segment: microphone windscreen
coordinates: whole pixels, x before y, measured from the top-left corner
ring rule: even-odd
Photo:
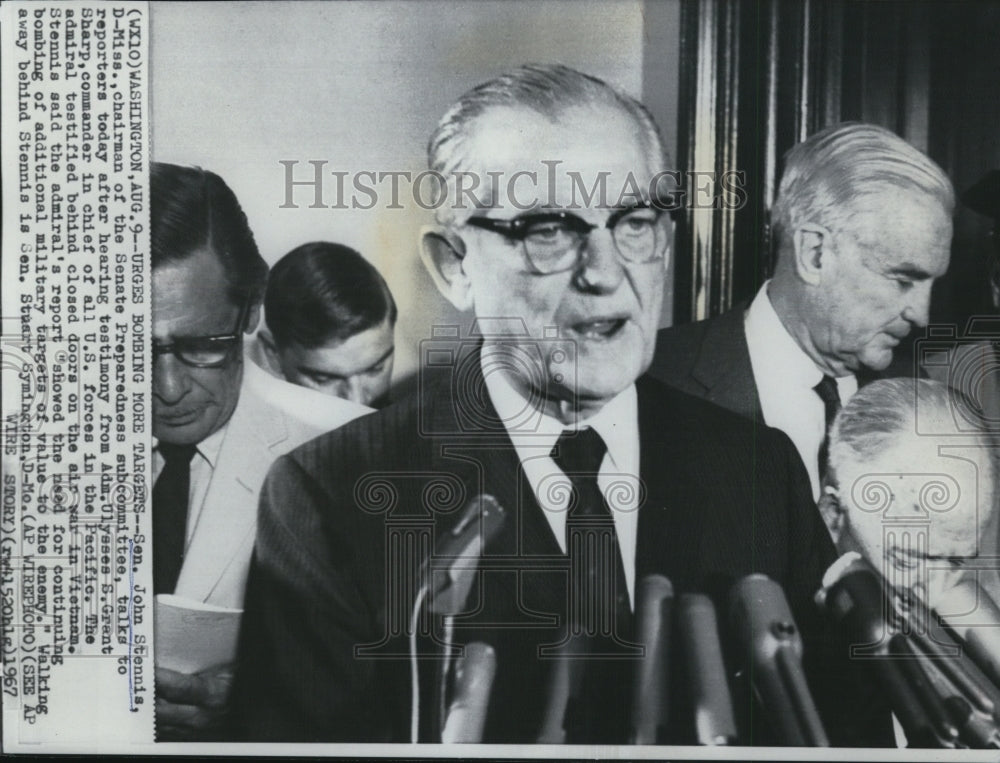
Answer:
[[[737,737],[737,732],[718,629],[715,608],[711,600],[703,594],[682,594],[677,601],[677,628],[678,646],[684,656],[688,669],[688,687],[694,712],[696,744],[704,745],[724,745],[733,743]]]
[[[761,698],[763,706],[783,744],[802,746],[829,746],[829,742],[807,684],[802,666],[803,642],[781,586],[764,575],[754,574],[741,579],[731,589],[729,600],[732,630],[741,647],[752,684]]]
[[[447,532],[437,538],[432,558],[427,560],[425,567],[430,569],[430,596],[428,610],[436,614],[457,614],[463,610],[476,576],[481,554],[485,548],[500,532],[505,522],[505,512],[495,498],[488,494],[478,494],[468,501],[461,511],[458,519]]]
[[[631,744],[656,744],[663,741],[668,719],[669,697],[669,659],[672,605],[674,593],[672,584],[666,577],[657,574],[643,577],[637,586],[636,629],[636,640],[644,649],[643,657],[637,662],[633,695],[632,712]]]
[[[866,659],[902,726],[910,746],[940,746],[941,742],[931,719],[918,699],[910,679],[890,652],[890,641],[898,630],[889,620],[893,605],[886,595],[883,580],[869,563],[859,557],[847,564],[840,565],[835,576],[829,572],[824,577],[824,607],[848,639],[851,659]]]
[[[886,617],[890,605],[886,598],[881,578],[871,565],[855,554],[845,565],[846,555],[833,564],[824,576],[822,593],[823,607],[851,640],[851,658],[857,657],[856,652],[861,651],[867,656],[888,655],[888,642],[893,632]]]
[[[465,646],[465,655],[456,663],[454,697],[450,704],[441,739],[442,743],[481,743],[486,721],[490,697],[496,670],[496,657],[494,649],[490,645],[480,642],[473,642]]]
[[[928,602],[963,641],[969,656],[996,687],[1000,688],[1000,610],[985,591],[972,577],[967,576],[942,594],[943,600]]]
[[[580,693],[584,662],[578,656],[581,652],[581,636],[571,636],[560,648],[559,653],[554,660],[550,672],[545,709],[537,743],[542,744],[563,744],[566,740],[566,715],[571,704]]]

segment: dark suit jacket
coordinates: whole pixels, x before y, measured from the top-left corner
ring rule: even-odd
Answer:
[[[763,416],[750,358],[744,326],[744,315],[750,303],[744,302],[717,317],[660,330],[658,334],[656,352],[648,374],[668,385],[716,404],[750,419],[763,422]],[[889,367],[881,372],[863,371],[857,375],[860,386],[879,378],[913,377],[916,367],[908,347],[901,345],[897,350]]]
[[[449,377],[424,385],[418,394],[311,441],[274,464],[263,489],[255,560],[249,582],[237,684],[234,691],[243,732],[251,739],[277,741],[407,741],[411,689],[404,622],[411,608],[414,587],[400,577],[397,557],[426,558],[430,546],[414,528],[430,525],[438,535],[448,527],[464,498],[483,491],[495,495],[508,514],[502,533],[485,550],[488,569],[468,605],[473,614],[457,632],[458,641],[484,637],[497,649],[498,666],[484,742],[533,742],[541,722],[551,660],[539,660],[539,646],[560,641],[566,605],[566,562],[519,465],[516,453],[485,392],[476,355],[466,384],[454,390]],[[635,579],[654,572],[668,576],[677,592],[706,591],[718,604],[720,626],[726,624],[725,594],[733,582],[752,571],[766,574],[783,585],[808,644],[810,680],[828,712],[825,716],[831,736],[842,743],[861,745],[892,742],[885,718],[851,718],[853,704],[844,692],[845,659],[826,639],[811,599],[835,553],[812,501],[805,473],[788,438],[645,378],[637,381],[642,483]],[[757,711],[755,724],[744,726],[745,739],[759,745],[772,740]],[[745,687],[734,699],[741,715],[750,716],[751,698]],[[673,743],[691,741],[682,728],[670,732]],[[678,702],[678,727],[684,717],[683,699]]]

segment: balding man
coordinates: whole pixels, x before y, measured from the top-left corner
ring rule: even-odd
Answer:
[[[820,131],[789,151],[773,212],[773,227],[778,253],[773,277],[763,285],[749,306],[741,305],[718,317],[661,331],[650,374],[673,386],[784,431],[794,443],[809,474],[814,497],[819,497],[826,431],[840,406],[868,379],[888,372],[897,346],[915,328],[927,325],[932,283],[948,269],[955,193],[949,180],[933,161],[887,129],[864,123],[842,123]],[[892,372],[913,374],[912,365]]]
[[[993,595],[1000,595],[997,549],[1000,518],[996,455],[998,445],[984,427],[967,427],[957,408],[969,405],[960,393],[935,380],[895,378],[875,381],[857,393],[839,413],[831,430],[828,479],[819,506],[842,550],[857,550],[889,580],[903,580],[934,605],[947,607],[947,590],[963,572],[963,561],[980,560],[978,579]]]

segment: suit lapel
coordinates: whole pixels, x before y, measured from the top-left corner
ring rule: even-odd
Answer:
[[[446,385],[429,403],[434,407],[432,414],[435,432],[455,432],[457,436],[431,439],[433,469],[443,471],[463,470],[467,492],[470,496],[483,492],[494,496],[506,512],[505,523],[499,535],[486,550],[486,554],[537,560],[540,567],[558,568],[564,556],[523,470],[516,450],[485,389],[477,352],[475,359],[470,358],[471,374],[478,376],[470,383],[485,391],[483,395],[452,398]],[[508,619],[515,615],[524,621],[547,622],[549,618],[535,619],[528,611],[549,615],[562,610],[565,596],[562,588],[553,585],[552,573],[531,573],[532,563],[527,561],[515,587],[519,607],[507,609],[504,617]],[[459,428],[462,422],[475,421],[480,427],[471,434]],[[466,406],[460,419],[455,407],[458,403]],[[472,466],[468,471],[459,465],[463,462]]]
[[[740,304],[707,324],[698,358],[692,369],[692,377],[706,388],[707,400],[748,417],[762,418],[762,411],[752,369],[745,333],[744,322],[745,304]]]
[[[244,552],[253,545],[259,494],[264,478],[274,459],[272,449],[288,438],[287,428],[282,416],[266,405],[257,405],[254,397],[244,388],[240,401],[230,421],[185,560],[177,588],[178,594],[201,601],[207,601],[221,584],[231,566],[243,563]]]
[[[470,371],[463,388],[482,390],[480,395],[453,395],[449,385],[442,385],[425,403],[434,407],[431,413],[432,431],[452,434],[430,439],[434,469],[454,471],[459,460],[475,464],[476,475],[466,479],[470,497],[481,491],[493,495],[505,510],[507,518],[497,546],[500,553],[557,554],[561,552],[520,464],[517,452],[487,393],[481,370],[479,345],[460,362]],[[470,422],[475,422],[475,428],[470,432]]]
[[[687,467],[689,438],[680,422],[684,414],[672,400],[672,393],[650,377],[644,376],[637,381],[640,446],[640,476],[646,488],[646,497],[640,509],[636,556],[636,582],[649,573],[665,574],[680,591],[689,586],[685,583],[700,566],[698,559],[704,527],[703,514],[689,499],[692,471]]]

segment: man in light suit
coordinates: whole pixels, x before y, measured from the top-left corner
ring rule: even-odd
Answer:
[[[418,393],[299,448],[275,462],[262,492],[258,540],[250,576],[235,697],[243,734],[260,741],[409,741],[440,739],[431,691],[437,660],[419,660],[414,682],[407,657],[411,615],[418,604],[416,564],[430,563],[481,493],[492,495],[504,510],[502,525],[486,539],[479,579],[455,627],[455,643],[485,642],[495,652],[497,668],[481,737],[486,742],[626,743],[636,651],[633,622],[638,590],[647,575],[664,574],[677,592],[704,592],[721,605],[734,581],[756,570],[784,585],[806,639],[810,676],[836,741],[875,744],[886,716],[855,717],[843,685],[846,657],[826,651],[812,598],[834,550],[809,495],[805,473],[787,438],[707,403],[673,391],[644,375],[653,354],[673,225],[658,203],[656,177],[669,166],[657,128],[642,104],[597,79],[560,65],[524,66],[466,92],[443,117],[429,144],[429,166],[454,182],[460,171],[486,172],[508,191],[444,206],[422,240],[424,261],[439,288],[454,305],[477,316],[470,336],[442,331],[425,345],[427,361],[438,373],[422,377]],[[694,741],[695,709],[682,681],[675,681],[666,741]],[[567,704],[546,700],[554,684],[553,653],[562,640],[580,677]],[[761,744],[774,739],[745,682],[736,697],[746,741]],[[579,204],[579,186],[607,188]],[[512,185],[535,171],[537,184]]]
[[[368,410],[361,406],[292,387],[243,362],[242,339],[257,323],[267,271],[235,195],[216,174],[198,169],[155,163],[151,171],[154,366],[153,383],[153,523],[155,592],[231,610],[241,610],[255,534],[257,498],[265,473],[275,458],[310,438]],[[204,739],[223,734],[233,665],[223,663],[189,675],[157,666],[157,739]],[[166,636],[158,632],[157,654],[167,652]]]
[[[650,374],[666,383],[785,432],[794,443],[809,474],[814,498],[819,497],[827,429],[838,408],[870,377],[914,374],[912,360],[893,357],[895,348],[913,329],[927,325],[932,283],[949,267],[954,193],[950,181],[932,160],[885,128],[861,123],[844,123],[821,130],[789,151],[773,212],[773,227],[778,253],[774,276],[763,285],[753,300],[712,319],[661,330]]]

